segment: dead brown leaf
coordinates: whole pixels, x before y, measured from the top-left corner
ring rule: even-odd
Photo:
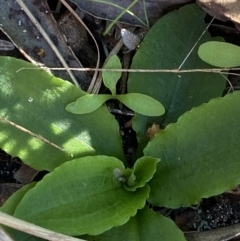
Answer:
[[[197,0],[198,5],[203,8],[203,10],[207,12],[210,15],[222,21],[226,21],[229,20],[234,22],[237,29],[240,30],[240,1],[238,0]]]
[[[153,123],[153,125],[147,129],[146,135],[150,138],[151,141],[154,137],[155,135],[155,134],[159,132],[160,130],[160,128],[158,124]]]
[[[62,65],[58,58],[49,45],[44,37],[40,33],[36,27],[27,15],[21,8],[15,0],[10,0],[2,2],[0,9],[1,23],[0,28],[9,38],[27,59],[33,63],[41,63],[48,67],[62,67]],[[46,0],[38,1],[30,0],[25,2],[31,14],[33,14],[52,41],[67,63],[69,67],[76,68],[82,68],[83,66],[73,53],[66,43],[66,39],[59,29],[55,20],[52,15]],[[74,75],[81,85],[82,89],[87,90],[91,80],[86,72],[77,71],[73,71]],[[66,71],[52,71],[53,74],[65,80],[71,80]]]
[[[32,180],[33,182],[34,177],[38,174],[38,171],[35,170],[28,166],[24,164],[22,164],[22,165],[19,169],[14,175],[14,178],[19,182],[23,184],[29,184]]]

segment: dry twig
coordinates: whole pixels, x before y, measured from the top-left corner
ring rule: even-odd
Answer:
[[[0,212],[0,224],[4,225],[23,232],[51,241],[86,241],[82,239],[79,239],[65,235],[51,231],[46,229],[30,223],[16,218],[2,212]]]

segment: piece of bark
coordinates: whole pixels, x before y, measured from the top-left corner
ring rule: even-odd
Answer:
[[[239,0],[235,1],[229,0],[196,0],[196,1],[200,7],[210,15],[213,17],[222,21],[226,21],[229,20],[234,22],[237,29],[240,30],[240,2]]]
[[[16,173],[15,171],[14,177],[16,180],[22,184],[28,184],[33,181],[33,180],[38,173],[39,172],[35,170],[28,166],[24,164],[22,164],[22,165]]]
[[[93,49],[90,43],[89,42],[87,32],[83,25],[75,18],[71,12],[67,11],[59,18],[57,22],[59,30],[65,35],[67,42],[67,43],[71,48],[80,61],[87,66],[96,66],[97,60],[97,54]],[[79,15],[77,10],[76,13]]]
[[[37,63],[42,63],[48,67],[62,67],[62,65],[51,48],[32,22],[18,4],[15,0],[2,1],[0,11],[0,28],[11,40],[29,61]],[[57,24],[51,13],[46,0],[30,0],[25,2],[28,8],[38,21],[47,33],[69,66],[73,68],[83,68],[80,62],[73,53],[66,43],[66,40],[64,36],[57,27]],[[80,85],[83,90],[87,89],[91,80],[86,72],[78,71],[73,71],[74,74]],[[56,76],[66,80],[70,80],[70,78],[66,71],[51,71]]]
[[[112,5],[93,1],[85,0],[70,0],[73,2],[82,10],[92,15],[97,18],[109,20],[114,20],[122,11],[122,9],[117,8]],[[146,8],[147,16],[150,26],[154,24],[164,13],[170,10],[181,6],[188,3],[194,2],[194,0],[146,0]],[[146,23],[146,18],[145,14],[143,1],[139,1],[129,10],[132,12],[139,18]],[[145,26],[138,20],[133,16],[127,13],[126,13],[118,20],[121,22],[137,26]],[[130,0],[108,0],[105,2],[110,2],[116,5],[120,6],[125,9],[134,1]]]

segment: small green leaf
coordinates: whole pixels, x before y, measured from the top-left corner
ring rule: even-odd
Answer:
[[[130,94],[121,95],[117,95],[116,98],[117,99],[125,105],[134,111],[140,114],[148,116],[158,116],[163,115],[165,111],[163,105],[158,101],[149,96],[143,94],[137,93],[128,93]]]
[[[69,112],[75,114],[85,114],[90,113],[96,110],[104,103],[108,100],[112,98],[112,96],[111,95],[107,95],[99,94],[100,95],[92,94],[87,94],[79,98],[74,102],[71,103],[67,105],[65,109]]]
[[[154,212],[147,207],[142,208],[144,209],[138,211],[137,215],[133,217],[125,224],[119,227],[115,227],[108,231],[100,235],[93,237],[81,237],[90,241],[150,241],[148,240],[157,241],[186,241],[183,233],[176,225],[173,221],[169,219],[158,213]]]
[[[114,71],[116,72],[103,71],[102,75],[104,84],[107,88],[109,88],[113,96],[117,95],[116,94],[116,84],[121,76],[121,72]],[[104,68],[113,69],[120,69],[122,68],[121,63],[117,55],[112,55],[104,66]]]
[[[124,186],[127,190],[131,191],[135,191],[138,188],[143,187],[146,183],[147,182],[151,180],[153,176],[156,171],[156,164],[161,160],[156,158],[145,156],[139,159],[138,159],[134,165],[133,171],[132,172],[126,182]]]
[[[199,57],[205,62],[214,66],[226,68],[229,67],[235,67],[240,66],[240,47],[229,43],[223,42],[211,41],[203,44],[199,47],[198,52]]]
[[[90,156],[73,160],[66,163],[55,169],[52,173],[48,174],[32,189],[25,195],[15,211],[14,216],[52,230],[70,235],[80,235],[87,234],[96,235],[108,230],[114,226],[122,225],[128,221],[130,217],[136,215],[137,210],[144,207],[149,194],[149,186],[147,185],[138,189],[134,192],[130,192],[124,189],[123,184],[113,173],[116,168],[124,171],[124,166],[122,162],[116,158],[105,156]]]

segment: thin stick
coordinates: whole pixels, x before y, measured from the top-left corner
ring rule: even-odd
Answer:
[[[4,231],[6,230],[2,230],[4,229],[0,226],[0,240],[3,241],[15,241],[13,239],[9,237],[9,235]]]
[[[69,67],[59,51],[50,38],[46,32],[38,21],[28,8],[25,3],[21,0],[16,0],[26,14],[42,35],[49,45],[60,61],[64,67],[64,70],[67,71],[73,82],[79,89],[80,87],[80,86],[77,81],[71,70],[70,71]]]
[[[120,86],[121,92],[121,94],[125,94],[127,90],[127,82],[128,74],[125,72],[124,72],[121,77],[121,86],[120,84],[121,88]],[[131,54],[130,52],[125,54],[124,53],[123,60],[123,67],[125,68],[129,68],[131,60]]]
[[[230,87],[227,93],[230,93],[231,89],[234,93],[234,88],[232,84],[229,79],[225,76],[223,75],[225,74],[220,73],[220,75],[224,78],[225,78],[228,83]]]
[[[178,69],[182,69],[181,68],[188,58],[189,56],[195,48],[197,44],[198,44],[202,37],[208,29],[212,23],[215,18],[216,17],[213,17],[209,24],[207,26],[198,39],[192,48],[187,55],[183,61],[180,65]]]
[[[91,32],[82,20],[71,7],[65,0],[60,0],[65,6],[73,15],[82,25],[86,30],[89,34],[93,40],[96,46],[97,52],[97,56],[98,54],[97,60],[96,69],[91,82],[90,87],[89,85],[87,92],[91,94],[96,81],[98,73],[98,69],[100,64],[100,51],[98,45],[98,44],[95,38]]]
[[[232,240],[232,239],[240,236],[240,223],[236,224],[211,230],[202,232],[188,232],[184,233],[185,236],[188,241],[228,241]]]
[[[207,72],[220,73],[235,75],[240,75],[235,73],[222,72],[222,71],[239,70],[240,70],[240,68],[222,68],[202,69],[190,69],[186,70],[172,69],[119,69],[99,68],[69,68],[70,70],[79,71],[93,71],[98,70],[96,71],[120,72],[133,72],[156,73],[178,73],[176,74],[182,73],[201,72]],[[17,72],[24,70],[39,70],[39,67],[27,68],[23,67],[25,68],[20,68]],[[56,67],[56,68],[41,67],[41,69],[48,70],[64,70],[64,68],[60,68]]]
[[[87,240],[79,239],[65,235],[51,231],[47,229],[43,228],[33,224],[16,218],[2,212],[0,212],[0,224],[4,225],[23,232],[51,241],[85,241]]]
[[[144,13],[147,25],[149,28],[149,22],[148,17],[146,4],[146,0],[143,0],[143,3]]]
[[[16,124],[15,123],[8,120],[4,118],[0,117],[0,121],[1,121],[14,127],[19,130],[24,132],[38,139],[47,144],[48,144],[53,147],[61,151],[64,151],[64,149],[53,143],[41,136],[36,134],[25,128]]]

